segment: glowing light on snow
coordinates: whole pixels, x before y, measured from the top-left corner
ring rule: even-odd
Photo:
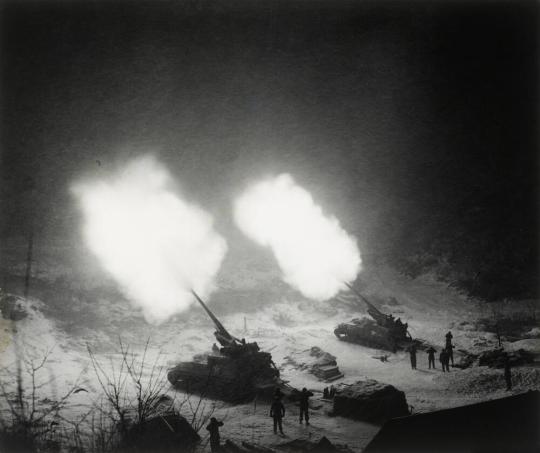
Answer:
[[[345,282],[350,282],[355,279],[361,267],[360,253],[355,239],[347,234],[335,217],[325,215],[307,191],[295,183],[290,175],[282,174],[275,178],[255,185],[238,198],[234,205],[234,214],[236,223],[247,236],[259,244],[271,248],[282,271],[284,280],[299,290],[307,297],[319,300],[324,300],[334,296],[338,291],[345,288]]]
[[[126,295],[136,306],[141,307],[147,322],[159,324],[171,316],[186,309],[194,301],[189,289],[194,290],[204,297],[211,292],[213,279],[218,271],[227,248],[225,240],[214,231],[212,217],[198,207],[183,200],[170,188],[172,181],[166,169],[152,157],[144,156],[131,162],[112,178],[78,183],[73,188],[81,206],[84,217],[84,238],[91,251],[96,255],[103,266],[116,280]]]

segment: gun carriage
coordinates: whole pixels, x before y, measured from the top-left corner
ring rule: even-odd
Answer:
[[[260,350],[256,342],[248,343],[243,339],[239,339],[230,334],[197,294],[193,292],[194,296],[212,320],[216,328],[214,335],[221,348],[214,344],[212,352],[204,356],[203,361],[181,362],[168,372],[168,379],[174,387],[188,392],[235,402],[248,400],[259,394],[273,392],[276,386],[282,384],[279,378],[279,371],[272,360],[271,354]]]

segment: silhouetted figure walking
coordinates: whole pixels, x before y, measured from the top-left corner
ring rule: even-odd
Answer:
[[[221,450],[220,443],[220,438],[219,427],[223,426],[223,422],[219,421],[214,417],[212,417],[210,422],[207,428],[210,434],[210,444],[212,453],[219,452]]]
[[[504,371],[504,376],[506,383],[507,388],[505,389],[508,391],[512,389],[512,380],[510,362],[508,358],[507,358],[505,362]]]
[[[271,406],[270,415],[273,419],[274,433],[277,434],[277,430],[278,426],[281,434],[283,434],[282,423],[282,419],[285,414],[285,408],[280,399],[276,396]]]
[[[436,350],[432,347],[431,347],[426,351],[428,355],[428,369],[432,369],[431,368],[435,369],[435,356]]]
[[[454,346],[452,343],[453,334],[449,331],[446,335],[446,346],[447,353],[449,357],[449,361],[450,359],[453,367],[454,364],[453,353]]]
[[[299,422],[302,424],[304,416],[306,421],[306,425],[309,425],[309,397],[314,395],[313,394],[313,393],[309,391],[305,388],[303,388],[301,393],[300,396],[300,409]]]
[[[412,369],[416,369],[417,358],[416,357],[416,346],[414,343],[409,349],[410,358],[411,366]]]

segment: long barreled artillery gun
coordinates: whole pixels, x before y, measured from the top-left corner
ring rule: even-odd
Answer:
[[[246,343],[244,339],[239,339],[230,334],[197,294],[193,292],[194,296],[212,320],[216,329],[214,333],[217,341],[221,346],[213,345],[211,354],[205,355],[203,360],[180,363],[168,371],[168,379],[174,387],[188,392],[229,401],[237,402],[249,400],[257,395],[272,392],[279,383],[279,371],[274,364],[270,353],[261,351],[256,342]]]
[[[378,349],[382,349],[395,352],[399,349],[405,349],[412,344],[413,340],[408,331],[408,327],[407,323],[402,323],[400,319],[396,319],[391,315],[386,315],[379,310],[360,293],[348,284],[346,285],[366,304],[368,313],[373,319],[366,318],[354,319],[348,323],[342,323],[333,331],[338,339]]]

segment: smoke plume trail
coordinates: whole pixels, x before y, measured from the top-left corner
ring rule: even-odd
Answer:
[[[159,324],[171,316],[186,309],[194,301],[189,289],[194,290],[204,297],[211,292],[213,279],[218,271],[227,248],[225,240],[214,231],[212,217],[199,208],[181,199],[171,189],[172,180],[166,169],[151,157],[145,156],[132,161],[112,178],[78,183],[72,188],[79,201],[84,217],[84,237],[87,245],[98,258],[102,265],[114,278],[132,303],[141,308],[148,322]]]
[[[234,214],[236,223],[245,234],[259,244],[271,248],[283,273],[284,280],[296,288],[306,296],[318,300],[324,300],[333,296],[340,290],[345,288],[345,282],[350,282],[355,279],[361,267],[360,253],[355,240],[344,231],[336,218],[325,216],[320,207],[316,205],[311,195],[304,189],[296,184],[290,175],[282,174],[273,179],[257,184],[249,189],[237,199],[234,205]]]

